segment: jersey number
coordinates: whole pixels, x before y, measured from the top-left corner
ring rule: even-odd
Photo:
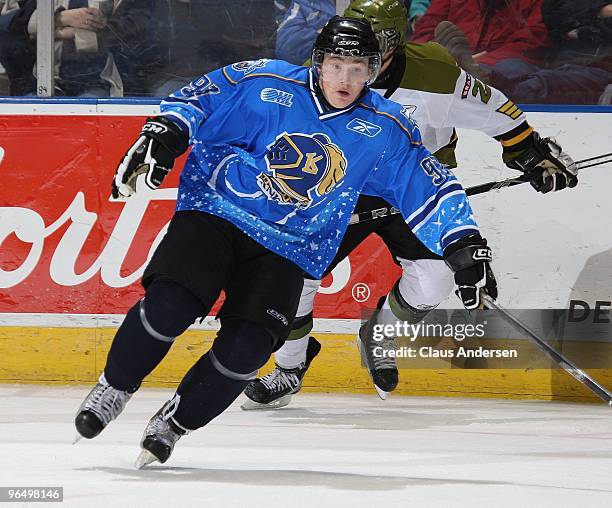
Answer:
[[[491,89],[488,85],[484,84],[478,80],[474,78],[474,85],[472,90],[472,94],[475,99],[479,93],[480,95],[480,99],[484,104],[488,104],[492,94]]]
[[[424,159],[420,162],[421,167],[426,174],[432,179],[432,183],[436,186],[443,184],[448,178],[448,170],[441,164],[432,156]]]
[[[183,96],[190,97],[188,96],[197,97],[204,96],[210,94],[218,94],[220,91],[219,87],[212,82],[209,77],[205,75],[190,83],[181,89],[181,93]]]

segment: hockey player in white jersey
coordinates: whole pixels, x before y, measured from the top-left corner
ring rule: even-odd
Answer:
[[[524,113],[507,97],[461,70],[445,49],[436,43],[406,43],[403,38],[407,28],[407,12],[402,2],[395,0],[353,0],[345,11],[344,16],[368,20],[376,31],[384,50],[382,71],[371,87],[383,95],[402,104],[417,122],[425,146],[450,168],[457,166],[454,151],[457,139],[454,127],[479,130],[501,142],[503,160],[509,167],[529,173],[533,187],[543,193],[575,186],[577,181],[574,163],[553,140],[541,138],[529,124]],[[391,216],[349,226],[336,257],[328,269],[328,273],[368,236],[373,233],[380,236],[404,272],[382,305],[383,312],[379,312],[361,328],[358,339],[363,362],[368,368],[377,391],[382,398],[397,386],[398,373],[394,357],[375,357],[371,350],[376,347],[394,348],[393,337],[384,338],[384,343],[374,342],[368,332],[376,321],[419,321],[449,295],[453,288],[453,274],[441,257],[433,254],[414,236],[401,216]],[[245,391],[247,398],[242,408],[249,409],[286,406],[299,389],[310,363],[320,350],[320,344],[309,334],[312,328],[314,299],[321,281],[306,279],[295,322],[286,344],[275,353],[276,367],[272,372],[250,384]],[[361,195],[355,211],[366,217],[389,215],[393,207],[380,197]]]
[[[121,411],[144,379],[162,360],[175,340],[196,318],[207,314],[223,289],[227,297],[220,311],[221,328],[210,350],[189,369],[171,400],[166,402],[145,428],[137,466],[167,461],[180,437],[207,424],[235,400],[291,329],[305,276],[320,278],[335,255],[360,192],[382,197],[398,208],[422,243],[436,255],[443,256],[455,272],[466,308],[477,306],[480,289],[496,298],[497,288],[490,268],[491,252],[480,235],[464,191],[453,175],[422,146],[418,129],[398,104],[368,90],[380,70],[381,52],[371,25],[361,20],[335,17],[325,26],[315,43],[311,69],[276,61],[260,60],[230,65],[197,79],[161,102],[161,116],[149,119],[117,170],[113,183],[113,196],[128,199],[137,191],[137,175],[144,174],[144,187],[158,188],[176,158],[192,146],[178,188],[177,211],[143,275],[145,296],[131,308],[113,340],[102,376],[79,408],[74,424],[82,437],[95,438]],[[436,222],[429,211],[444,209],[446,220]]]

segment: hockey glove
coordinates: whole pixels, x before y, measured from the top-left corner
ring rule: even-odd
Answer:
[[[467,310],[472,310],[481,306],[481,291],[485,292],[495,300],[498,294],[496,280],[490,266],[492,258],[491,249],[487,246],[487,242],[477,233],[463,238],[449,245],[444,252],[445,263],[453,270],[457,288],[455,292]]]
[[[539,134],[534,131],[523,141],[513,147],[504,147],[503,160],[508,167],[522,171],[529,177],[531,185],[538,191],[542,193],[561,190],[567,187],[572,188],[578,184],[576,165],[572,158],[562,150],[561,146],[552,138],[541,138]]]
[[[188,149],[188,138],[177,125],[163,117],[149,118],[143,127],[139,138],[127,152],[116,171],[112,184],[112,195],[114,199],[131,197],[136,191],[136,180],[139,175],[146,174],[145,181],[147,186],[152,189],[159,187],[167,174],[173,167],[175,159]]]

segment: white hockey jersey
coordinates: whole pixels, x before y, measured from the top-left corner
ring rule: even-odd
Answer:
[[[445,49],[436,43],[417,44],[410,43],[405,44],[403,53],[395,57],[392,67],[387,73],[387,78],[371,85],[377,92],[401,104],[415,119],[419,127],[424,144],[433,154],[455,140],[454,128],[464,128],[477,130],[497,139],[508,147],[510,141],[530,129],[526,122],[526,117],[522,110],[500,91],[487,85],[460,69]]]

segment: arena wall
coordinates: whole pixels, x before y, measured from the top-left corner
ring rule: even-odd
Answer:
[[[127,203],[109,201],[110,183],[115,167],[146,116],[156,113],[157,105],[150,101],[0,99],[0,383],[90,383],[98,377],[114,332],[125,312],[142,293],[138,281],[150,253],[162,236],[173,209],[179,172],[178,167],[159,190],[141,193]],[[496,254],[494,266],[500,288],[500,304],[512,309],[566,308],[571,300],[581,300],[591,305],[612,300],[612,201],[608,198],[612,183],[611,166],[602,166],[581,172],[579,189],[541,197],[526,184],[473,197],[472,202],[482,230]],[[324,345],[305,382],[305,389],[316,391],[372,392],[366,371],[361,367],[354,340],[362,311],[373,308],[378,298],[389,290],[400,273],[379,241],[371,237],[325,280],[315,308],[315,334]],[[445,395],[587,400],[594,397],[563,372],[545,369],[457,369],[441,363],[440,368],[403,370],[398,394]],[[574,107],[529,112],[530,123],[545,136],[554,136],[576,160],[612,152],[612,108]],[[477,132],[459,131],[458,168],[455,173],[466,186],[517,175],[502,165],[499,144]],[[174,346],[170,354],[148,380],[151,385],[175,385],[187,368],[209,347],[216,324],[211,318],[187,332]],[[590,372],[605,384],[612,385],[612,371],[604,369]],[[443,303],[445,309],[459,306],[454,296]]]

